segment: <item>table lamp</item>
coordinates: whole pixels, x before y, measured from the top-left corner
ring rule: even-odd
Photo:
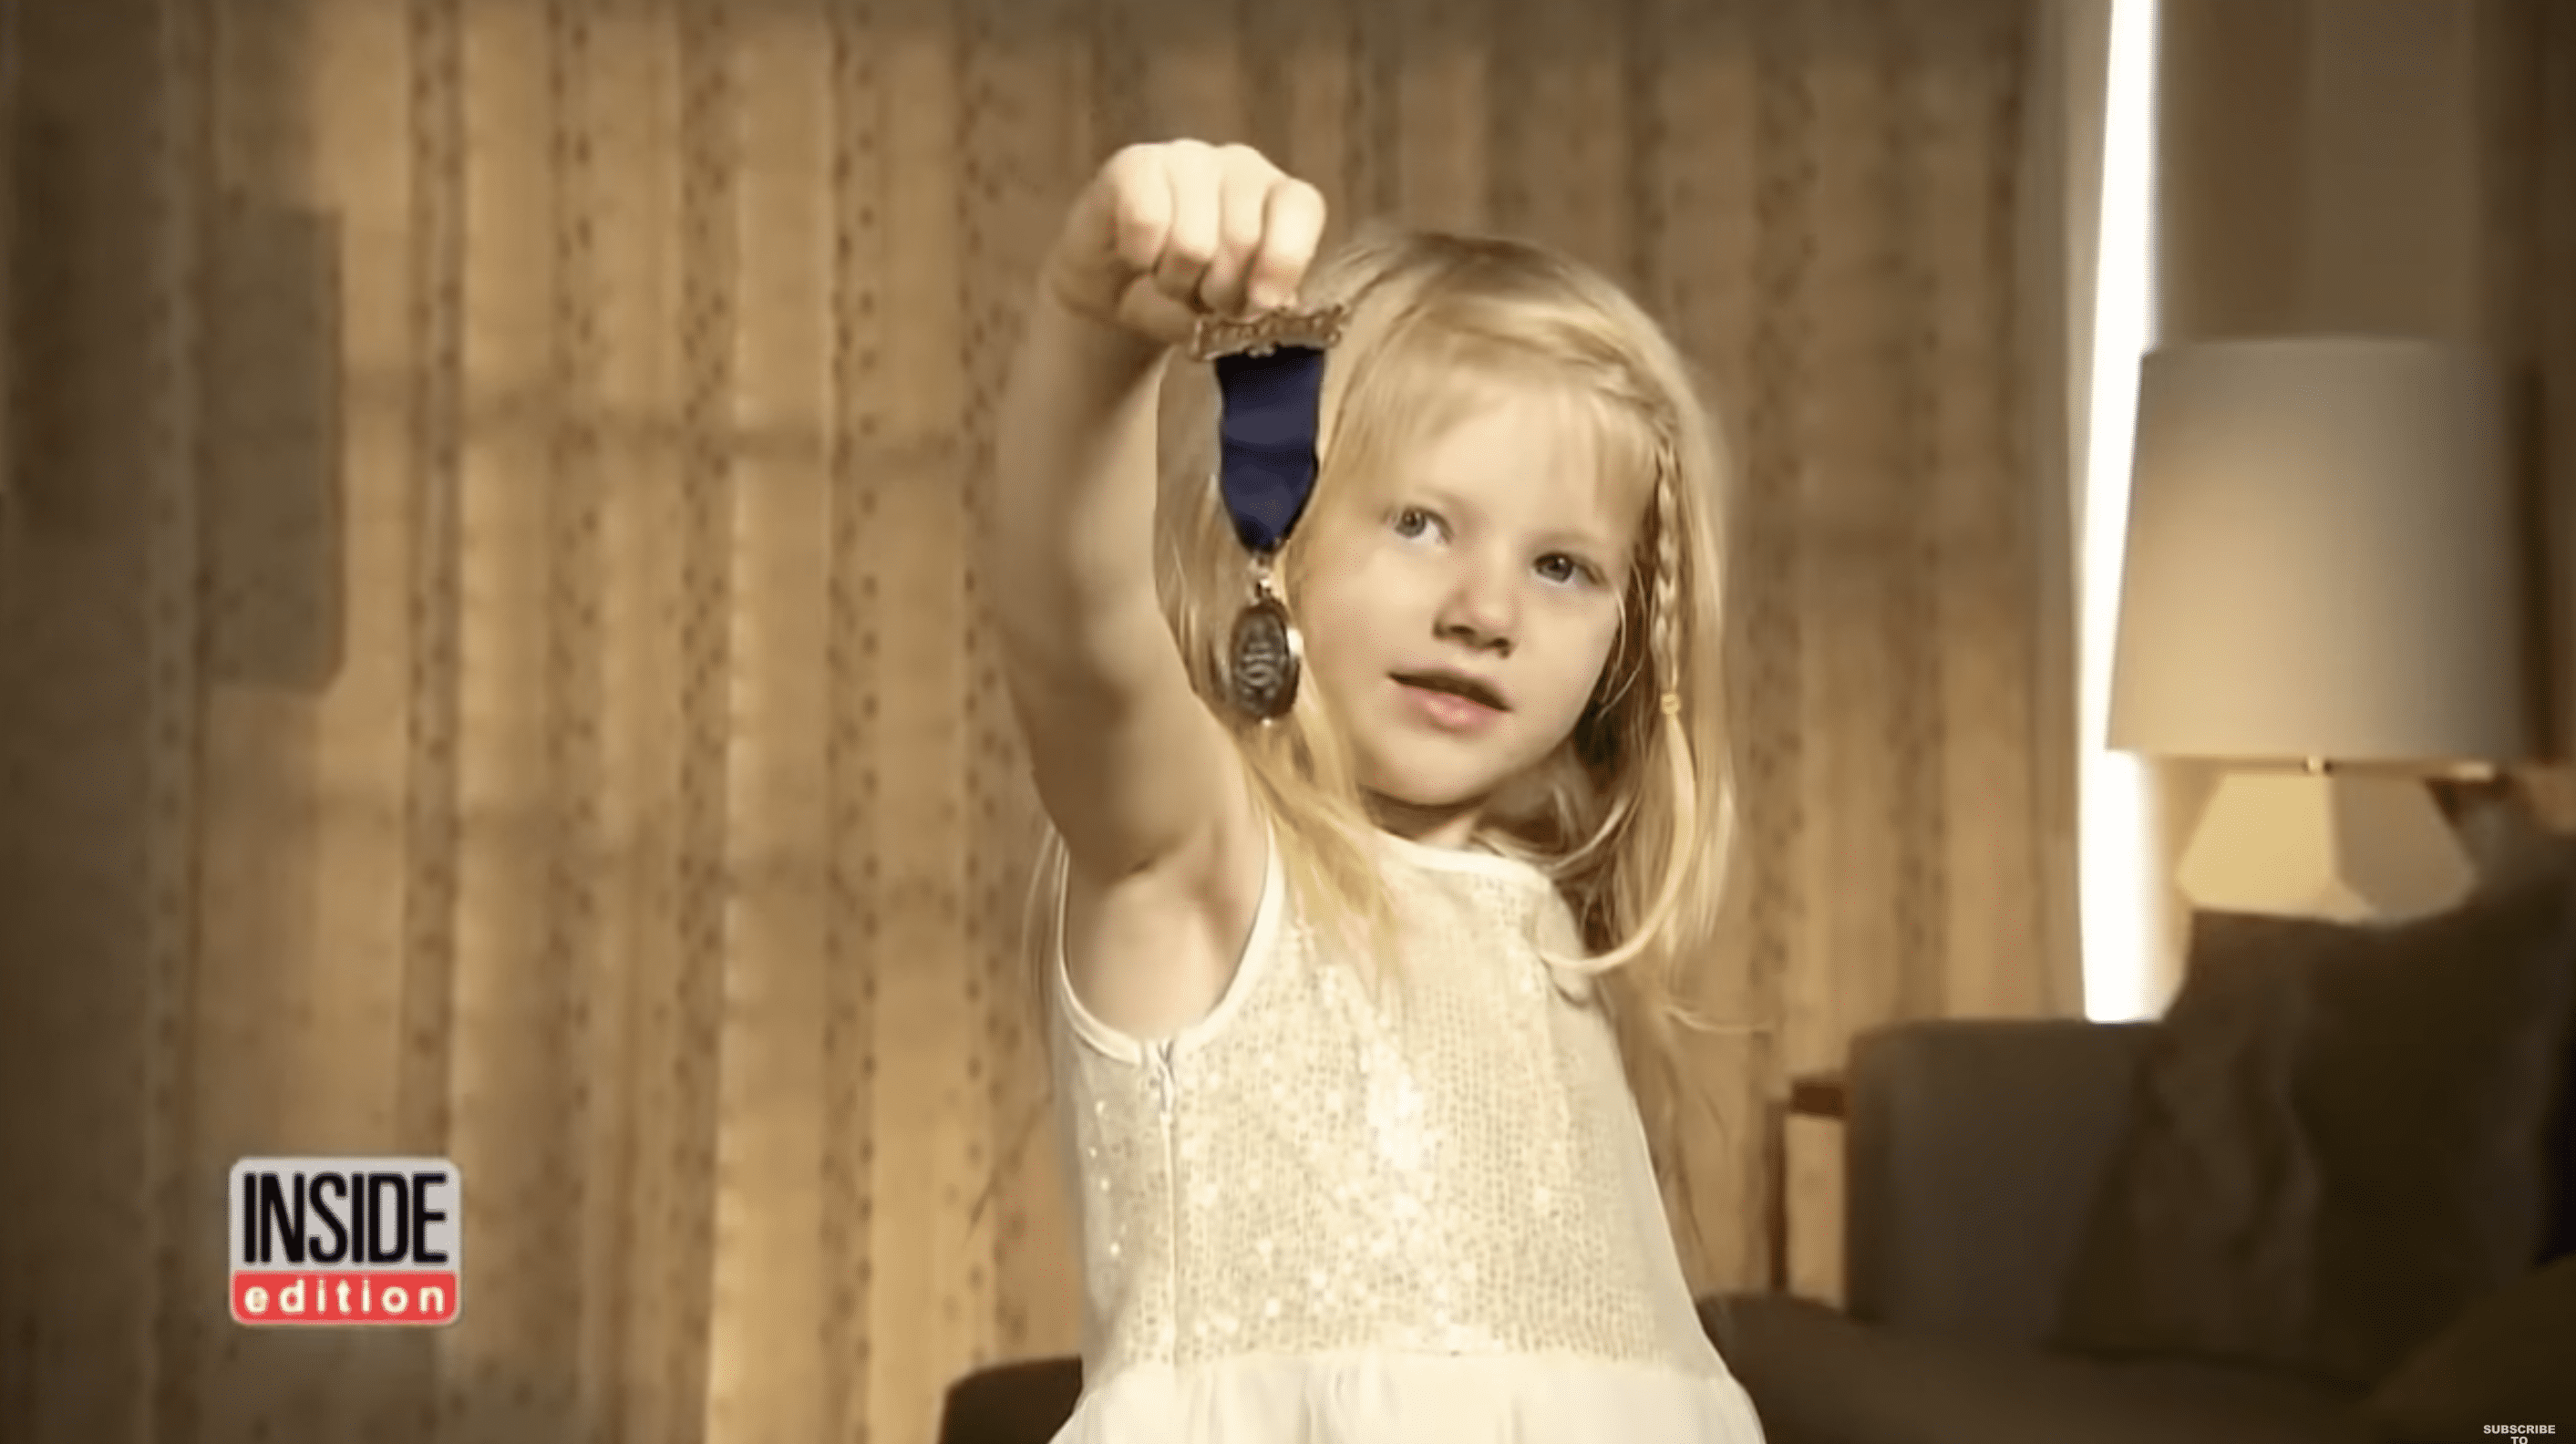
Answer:
[[[2111,748],[2228,766],[2174,874],[2181,891],[2200,908],[2389,923],[2450,907],[2476,885],[2474,868],[2423,779],[2478,772],[2530,755],[2538,729],[2530,713],[2528,575],[2506,380],[2493,360],[2467,349],[2423,340],[2328,336],[2215,341],[2162,347],[2144,358],[2109,713]]]

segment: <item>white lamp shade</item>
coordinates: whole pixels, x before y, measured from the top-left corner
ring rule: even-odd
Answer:
[[[2526,686],[2526,580],[2505,378],[2478,354],[2421,340],[2330,337],[2223,341],[2164,348],[2144,358],[2138,407],[2136,456],[2109,709],[2109,746],[2149,754],[2227,759],[2427,763],[2524,758],[2534,745]]]

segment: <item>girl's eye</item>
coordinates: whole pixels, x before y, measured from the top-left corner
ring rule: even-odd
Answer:
[[[1417,534],[1421,526],[1429,524],[1433,519],[1429,513],[1418,507],[1403,507],[1397,512],[1394,525],[1398,534],[1409,537]]]
[[[1564,582],[1586,579],[1591,576],[1591,569],[1579,560],[1564,554],[1551,554],[1541,559],[1540,565],[1543,573],[1549,576],[1550,580]],[[1562,565],[1563,575],[1556,574],[1548,569]]]

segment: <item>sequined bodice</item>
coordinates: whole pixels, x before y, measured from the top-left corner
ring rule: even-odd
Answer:
[[[1181,1366],[1239,1356],[1390,1350],[1456,1354],[1553,1354],[1723,1372],[1693,1313],[1610,1030],[1584,988],[1559,984],[1531,945],[1574,951],[1572,915],[1542,873],[1490,853],[1452,853],[1390,840],[1386,877],[1408,931],[1402,990],[1380,999],[1290,909],[1276,852],[1236,983],[1206,1021],[1169,1043],[1144,1048],[1085,1015],[1056,974],[1058,1090],[1086,1264],[1086,1375],[1097,1382],[1138,1361]]]

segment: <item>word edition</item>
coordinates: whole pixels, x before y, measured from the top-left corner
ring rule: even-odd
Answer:
[[[437,1159],[257,1158],[234,1164],[229,1187],[230,1308],[236,1323],[259,1326],[445,1325],[459,1316],[461,1176],[453,1163]]]

